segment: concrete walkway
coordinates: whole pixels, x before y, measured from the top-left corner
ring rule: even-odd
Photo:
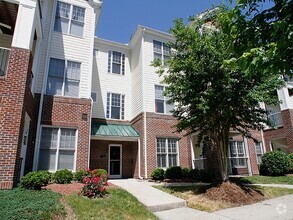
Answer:
[[[126,179],[122,180],[110,180],[110,182],[124,189],[132,194],[143,204],[156,215],[159,219],[166,220],[180,219],[181,220],[201,219],[214,220],[254,220],[293,220],[293,195],[290,195],[273,199],[250,205],[228,209],[223,210],[212,213],[209,213],[188,208],[185,201],[162,191],[151,186],[156,185],[161,185],[143,180],[131,179]],[[292,188],[288,184],[286,188]],[[260,184],[264,187],[269,185]],[[275,187],[280,187],[279,185]]]

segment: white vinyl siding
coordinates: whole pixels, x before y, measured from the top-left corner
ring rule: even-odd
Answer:
[[[106,114],[108,119],[115,119],[124,120],[125,110],[125,96],[120,94],[111,93],[107,93],[107,112]]]
[[[164,168],[170,167],[177,166],[179,165],[178,158],[178,143],[177,139],[173,138],[157,138],[156,146],[157,150],[157,167]]]
[[[258,166],[261,162],[261,158],[263,154],[263,150],[262,143],[260,142],[255,142],[255,149],[257,162]]]
[[[85,14],[85,10],[84,8],[73,5],[58,1],[57,6],[55,21],[54,30],[58,32],[64,33],[77,36],[83,36],[84,20]]]
[[[75,159],[76,143],[76,129],[61,128],[57,128],[43,127],[42,130],[40,148],[38,170],[47,170],[53,172],[57,170],[65,169],[74,170],[75,165],[74,164]]]
[[[171,114],[171,112],[170,111],[174,109],[174,104],[172,103],[168,103],[168,98],[163,95],[164,90],[164,86],[155,85],[155,111],[156,113],[160,113]]]
[[[50,61],[48,76],[47,89],[47,94],[52,95],[66,96],[73,97],[78,97],[79,95],[80,74],[81,64],[77,62],[67,61],[59,59],[51,58]]]
[[[109,51],[108,54],[108,73],[112,73],[121,75],[125,75],[125,54],[123,54],[120,52],[113,51]]]
[[[230,153],[230,158],[232,163],[232,167],[235,168],[242,167],[246,167],[247,165],[247,159],[245,151],[244,142],[242,141],[229,141]]]

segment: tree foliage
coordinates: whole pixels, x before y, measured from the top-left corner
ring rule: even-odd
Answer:
[[[178,120],[177,127],[179,131],[186,130],[190,133],[198,133],[200,140],[204,140],[208,142],[210,147],[216,149],[217,153],[218,164],[221,172],[221,180],[228,180],[228,157],[227,159],[228,149],[229,133],[231,129],[236,130],[249,137],[251,129],[260,129],[263,123],[267,123],[266,111],[260,107],[260,102],[264,101],[272,103],[276,103],[276,97],[269,95],[282,85],[277,75],[269,72],[251,71],[243,71],[239,68],[235,67],[232,69],[224,66],[224,62],[237,55],[234,50],[231,50],[230,36],[224,33],[221,28],[221,23],[217,22],[212,24],[206,20],[194,19],[190,25],[186,26],[183,20],[179,19],[175,21],[171,32],[176,39],[174,43],[169,43],[172,49],[172,53],[167,74],[164,74],[164,68],[161,68],[160,74],[164,75],[164,81],[167,85],[165,95],[169,97],[171,102],[176,103],[176,107],[173,114]]]
[[[238,68],[247,73],[257,70],[261,70],[260,73],[265,74],[269,73],[278,74],[293,75],[292,67],[293,63],[293,0],[238,0],[236,7],[226,13],[222,13],[221,18],[221,24],[223,32],[228,36],[229,49],[235,53],[225,64],[231,68]]]

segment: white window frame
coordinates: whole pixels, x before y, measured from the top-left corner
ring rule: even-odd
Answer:
[[[167,45],[166,43],[156,40],[153,40],[153,60],[155,61],[156,59],[160,59],[163,65],[167,65],[166,60],[170,60],[166,58],[169,57],[170,57],[171,51],[171,50]],[[158,46],[160,43],[160,49],[158,50],[155,49],[155,45],[157,44]],[[160,56],[160,58],[157,57]]]
[[[229,158],[231,162],[232,168],[246,168],[247,166],[247,162],[248,156],[247,158],[246,151],[244,141],[229,141],[229,150],[230,156]],[[231,149],[231,143],[235,143],[236,150],[236,154],[235,152],[233,157],[233,153]],[[243,153],[240,154],[244,156],[239,156],[239,147],[240,143],[242,148],[243,146]],[[243,160],[244,160],[244,165],[240,165],[240,161]],[[232,160],[236,161],[236,165],[232,163]]]
[[[168,113],[167,110],[167,106],[170,105],[172,105],[167,103],[167,102],[169,99],[165,96],[163,94],[163,99],[160,99],[156,98],[156,87],[162,87],[163,89],[163,93],[165,90],[165,86],[155,84],[154,89],[155,97],[154,102],[155,100],[154,107],[154,112],[158,114],[166,114],[171,115],[173,114],[169,111]],[[163,104],[164,106],[163,105],[164,109],[164,112],[158,112],[156,108],[156,100],[160,100],[164,102]],[[174,108],[174,103],[173,105],[173,110]]]
[[[54,31],[64,34],[67,34],[72,36],[83,37],[84,34],[85,18],[86,9],[83,7],[66,2],[61,1],[57,1],[55,17],[54,26]],[[58,8],[59,2],[63,4],[65,4],[69,5],[70,9],[69,13],[68,18],[60,16],[58,16]],[[62,32],[62,28],[60,31],[56,29],[56,24],[57,18],[63,19],[64,20],[68,20],[68,27],[66,32]],[[76,7],[77,7],[84,10],[84,12],[83,21],[81,21],[73,19],[73,8]],[[81,35],[76,35],[71,33],[72,23],[77,23],[81,25],[82,25],[82,31]]]
[[[75,145],[74,149],[61,149],[62,150],[74,151],[73,169],[72,172],[75,172],[76,170],[77,153],[78,135],[78,130],[75,128],[62,127],[46,126],[41,126],[41,130],[43,133],[43,128],[58,129],[57,134],[57,145],[55,159],[55,165],[53,170],[51,169],[47,171],[51,172],[55,172],[59,170],[58,167],[59,158],[60,152],[60,147],[61,133],[61,129],[66,129],[75,130]],[[39,169],[39,165],[40,161],[39,161],[41,150],[42,149],[39,145],[38,162],[37,166]],[[41,146],[42,134],[42,133],[41,132],[40,144]]]
[[[106,103],[106,117],[107,119],[116,120],[125,120],[125,96],[126,95],[112,92],[107,92]],[[113,94],[121,96],[120,97],[120,106],[114,106],[120,108],[120,118],[118,119],[112,118],[112,100]],[[108,98],[109,96],[109,100]]]
[[[116,75],[119,75],[124,76],[125,74],[125,61],[126,57],[125,54],[119,51],[116,51],[112,50],[114,51],[109,50],[108,53],[108,73]],[[113,54],[115,53],[119,53],[120,55],[120,63],[118,62],[113,61]],[[116,64],[120,65],[120,72],[118,73],[114,73],[113,70],[113,64]]]
[[[262,164],[261,163],[261,158],[264,153],[263,149],[263,145],[262,142],[256,142],[254,143],[255,147],[256,159],[258,165]],[[259,147],[260,152],[259,153],[257,148]]]
[[[179,143],[178,138],[167,138],[157,137],[156,140],[156,167],[160,168],[165,169],[169,167],[173,166],[180,166],[179,155]],[[175,140],[176,142],[176,153],[172,153],[174,152],[169,153],[169,140]],[[158,140],[164,140],[165,142],[165,152],[158,152]],[[159,163],[158,155],[165,155],[166,164],[165,168],[163,165],[162,167],[162,163],[161,161],[159,166],[158,162]],[[176,165],[172,165],[170,166],[169,161],[169,157],[170,155],[174,155],[176,154]]]
[[[80,94],[80,87],[82,67],[82,63],[80,62],[64,59],[60,59],[51,57],[49,61],[48,79],[49,79],[50,76],[51,59],[55,59],[57,60],[64,61],[63,79],[62,80],[62,90],[61,94],[53,94],[49,93],[49,89],[48,88],[49,84],[49,80],[48,81],[47,79],[46,94],[56,96],[63,96],[68,97],[79,98]],[[73,96],[65,95],[65,90],[66,82],[67,76],[66,78],[68,67],[68,62],[70,62],[74,63],[79,64],[80,69],[79,76],[79,80],[73,79],[77,82],[78,80],[78,92],[77,96]],[[54,77],[53,75],[52,77]]]

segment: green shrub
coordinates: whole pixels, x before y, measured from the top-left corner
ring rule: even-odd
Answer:
[[[55,183],[62,184],[66,184],[71,183],[72,179],[73,181],[73,176],[72,172],[66,169],[62,170],[60,170],[55,172],[53,176],[53,179]]]
[[[195,169],[191,169],[189,173],[189,178],[193,179],[194,180],[199,180],[199,171],[196,167]]]
[[[288,156],[290,164],[289,173],[293,173],[293,153],[290,153]]]
[[[22,177],[21,180],[20,186],[21,188],[30,189],[39,190],[42,188],[40,187],[46,186],[49,182],[51,178],[51,174],[47,171],[37,171],[35,172],[31,172]]]
[[[166,175],[165,173],[167,179],[181,179],[183,175],[182,170],[183,169],[179,166],[175,166],[173,167],[167,168],[166,173]]]
[[[182,168],[183,179],[184,178],[188,178],[189,176],[190,169],[185,167],[186,168]]]
[[[87,170],[81,170],[77,171],[74,175],[74,180],[81,183],[83,182],[84,177],[88,176],[89,174]]]
[[[100,177],[104,179],[104,181],[107,181],[108,179],[108,174],[106,170],[104,169],[95,169],[91,171],[89,169],[88,172],[90,172],[92,176],[96,177]]]
[[[260,165],[260,173],[261,175],[272,176],[281,176],[289,172],[290,164],[288,156],[284,153],[280,151],[270,151],[272,152],[265,153],[262,157],[262,161]]]
[[[162,168],[157,168],[153,170],[151,174],[152,179],[155,180],[164,180],[165,172]]]

